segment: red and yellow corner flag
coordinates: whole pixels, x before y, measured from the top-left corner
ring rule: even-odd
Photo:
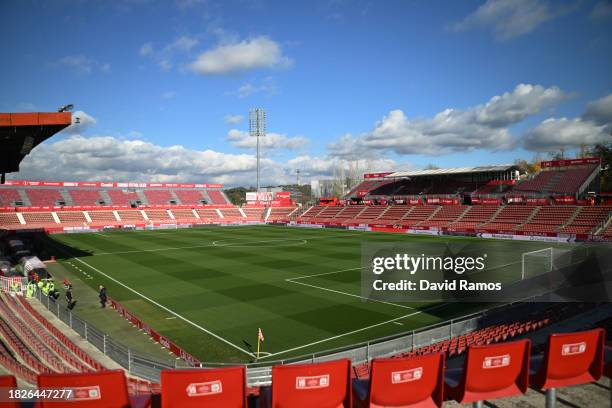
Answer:
[[[257,359],[259,359],[260,351],[260,343],[264,342],[264,337],[263,332],[261,328],[258,328],[258,332],[257,337],[258,335],[257,344]]]

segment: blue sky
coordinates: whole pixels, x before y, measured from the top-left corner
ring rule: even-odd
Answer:
[[[612,5],[610,1],[491,0],[487,1],[323,1],[303,2],[182,0],[172,1],[22,1],[0,2],[0,28],[3,62],[0,66],[0,111],[51,111],[66,103],[74,103],[81,122],[34,150],[12,178],[221,182],[231,185],[254,183],[253,141],[248,138],[248,109],[257,106],[265,108],[269,119],[264,181],[274,184],[292,180],[296,167],[310,178],[330,177],[340,166],[372,170],[418,168],[431,163],[443,167],[506,163],[561,149],[573,151],[582,143],[609,142],[612,117]]]

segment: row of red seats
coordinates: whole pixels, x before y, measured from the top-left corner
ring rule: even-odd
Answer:
[[[569,318],[585,311],[585,308],[590,307],[583,304],[560,304],[534,314],[524,320],[490,326],[445,340],[394,355],[393,358],[411,357],[425,355],[433,353],[444,353],[448,358],[463,354],[469,346],[484,345],[508,340],[539,329],[558,321]],[[368,363],[353,366],[355,377],[360,378],[367,378],[370,374],[370,367]]]
[[[588,331],[550,335],[544,354],[531,356],[531,342],[527,340],[469,347],[463,368],[446,369],[444,354],[438,354],[398,359],[375,359],[372,363],[372,374],[369,381],[351,380],[350,361],[346,359],[315,364],[285,365],[272,367],[272,387],[261,387],[259,398],[259,407],[290,408],[415,407],[441,407],[446,399],[466,403],[523,395],[530,388],[547,391],[547,399],[554,399],[554,389],[597,381],[604,374],[604,329],[596,329]],[[216,407],[247,408],[246,373],[244,366],[219,369],[164,370],[161,375],[161,406],[165,408]],[[107,408],[151,405],[151,399],[129,397],[124,372],[119,370],[86,374],[44,374],[38,376],[37,383],[40,388],[72,389],[77,398],[69,401],[49,403],[42,400],[40,407],[78,407]],[[0,386],[15,387],[14,377],[3,377]]]
[[[150,205],[168,205],[171,201],[186,205],[199,205],[208,198],[204,196],[205,191],[210,198],[211,204],[229,204],[219,190],[197,190],[142,189],[142,193]],[[72,205],[83,206],[93,206],[105,201],[107,205],[130,205],[131,202],[142,201],[142,197],[135,192],[116,189],[82,189],[70,188],[65,190],[64,195],[68,195],[72,200]],[[54,206],[66,201],[59,188],[23,188],[21,190],[29,200],[31,206]],[[14,206],[16,202],[23,202],[18,188],[0,188],[0,206]],[[110,198],[111,202],[104,198],[101,192],[105,192]]]
[[[82,372],[92,371],[93,368],[82,361],[61,343],[47,330],[36,321],[33,316],[10,296],[0,295],[3,301],[14,315],[22,322],[26,324],[29,331],[35,338],[33,341],[39,340],[50,351],[62,359],[63,364],[71,369]]]
[[[405,228],[416,227],[440,227],[477,229],[483,231],[489,229],[519,231],[591,233],[595,227],[606,220],[612,209],[607,207],[551,206],[547,207],[507,205],[502,207],[485,205],[463,206],[456,205],[440,206],[436,205],[408,206],[398,205],[396,206],[313,206],[300,216],[298,220],[311,223],[340,223],[344,225],[369,224],[399,225]],[[568,227],[562,229],[567,223]],[[576,219],[571,219],[575,215]]]
[[[101,364],[80,348],[55,326],[34,309],[28,301],[21,296],[16,297],[27,312],[23,314],[34,318],[52,334],[56,340],[60,342],[73,353],[77,357],[95,370],[103,370],[104,368]]]
[[[35,335],[32,332],[26,324],[15,316],[8,308],[4,302],[0,300],[0,317],[9,325],[11,330],[17,335],[30,354],[48,368],[56,372],[66,372],[75,371],[73,368],[66,364],[43,342]],[[40,367],[36,366],[34,371],[40,371]]]

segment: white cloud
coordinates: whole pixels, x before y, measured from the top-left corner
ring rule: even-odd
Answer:
[[[523,136],[523,145],[527,150],[543,152],[553,152],[562,149],[569,150],[576,149],[583,145],[591,145],[599,143],[612,143],[612,93],[588,104],[585,112],[581,117],[571,119],[565,118],[551,118],[544,121],[534,128],[526,132]]]
[[[612,126],[612,94],[610,94],[597,100],[589,103],[583,116],[584,119],[591,121],[599,125],[605,125]]]
[[[544,121],[535,128],[527,132],[524,136],[525,147],[529,150],[543,152],[551,152],[558,151],[562,149],[576,149],[583,145],[591,145],[599,143],[606,143],[612,142],[612,136],[605,130],[605,126],[599,126],[591,122],[576,118],[573,119],[563,118],[558,119],[552,118]]]
[[[590,14],[592,19],[598,21],[603,21],[612,18],[612,1],[608,0],[601,0],[595,5]]]
[[[207,1],[208,0],[176,0],[176,3],[179,8],[183,10],[187,9],[201,5],[206,5]]]
[[[13,175],[14,178],[60,180],[105,181],[170,182],[197,182],[222,183],[231,186],[250,186],[255,184],[256,160],[254,154],[229,154],[211,150],[193,150],[180,145],[170,146],[161,146],[140,140],[125,140],[108,136],[84,137],[76,135],[69,138],[39,145],[23,160],[20,172]],[[330,178],[342,164],[349,171],[349,165],[336,159],[317,157],[301,156],[286,162],[275,161],[269,158],[261,158],[263,186],[295,183],[295,171],[298,167],[303,173],[302,181],[314,178]],[[385,169],[394,168],[396,163],[391,160],[382,160],[376,164]]]
[[[495,32],[496,37],[502,40],[506,40],[530,33],[542,24],[554,18],[558,15],[552,11],[548,1],[544,0],[488,0],[471,14],[466,17],[460,22],[456,23],[452,28],[457,31],[462,31],[480,28],[492,28]]]
[[[111,67],[109,63],[100,63],[94,58],[82,54],[78,55],[70,55],[62,57],[57,63],[59,65],[65,66],[73,70],[80,75],[88,75],[97,69],[101,71],[106,73],[110,72],[110,67]]]
[[[464,109],[445,109],[431,118],[417,118],[410,121],[402,110],[393,110],[374,126],[372,131],[358,137],[346,134],[337,142],[329,146],[330,152],[337,157],[354,158],[375,155],[390,151],[400,154],[414,154],[437,155],[482,149],[491,151],[509,149],[515,146],[515,141],[508,130],[508,127],[559,103],[568,97],[557,87],[545,88],[539,85],[519,84],[514,90],[492,98],[487,103]]]
[[[226,115],[224,118],[224,122],[228,124],[233,124],[233,125],[241,123],[244,119],[244,116],[242,115]]]
[[[143,57],[152,58],[163,71],[169,71],[174,65],[174,61],[178,54],[188,54],[199,44],[199,40],[193,36],[183,35],[158,50],[156,50],[151,42],[148,42],[142,45],[139,50],[139,54]]]
[[[152,43],[148,42],[148,43],[143,44],[139,50],[139,55],[144,56],[148,56],[153,54],[154,52],[153,46]]]
[[[243,99],[253,95],[260,94],[264,94],[269,96],[273,95],[277,93],[277,86],[275,82],[271,77],[266,77],[260,84],[246,83],[242,85],[235,91],[227,92],[228,95],[234,95],[241,99]]]
[[[216,75],[233,73],[262,68],[268,68],[288,66],[292,63],[290,59],[283,56],[281,48],[276,42],[264,36],[260,36],[252,39],[230,44],[226,44],[220,45],[201,54],[189,67],[195,72],[204,75]]]
[[[302,136],[292,137],[288,137],[287,135],[274,133],[267,133],[265,137],[260,138],[260,148],[269,151],[280,149],[295,150],[305,147],[309,142],[308,138]],[[255,149],[257,141],[255,137],[251,137],[248,132],[235,129],[231,129],[228,134],[226,139],[235,147],[243,149]]]
[[[70,134],[80,134],[92,127],[97,123],[97,120],[93,117],[85,112],[80,110],[73,112],[72,117],[72,124],[62,131],[63,133]]]
[[[173,99],[176,97],[177,93],[174,91],[167,91],[162,94],[162,99],[168,100]]]

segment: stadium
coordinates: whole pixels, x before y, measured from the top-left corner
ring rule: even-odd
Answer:
[[[544,295],[521,292],[522,302],[394,302],[365,297],[361,291],[360,254],[364,243],[405,243],[421,253],[440,241],[460,244],[485,241],[489,257],[495,259],[488,276],[512,283],[562,267],[557,251],[587,242],[604,242],[612,238],[612,215],[609,199],[597,189],[602,168],[600,158],[541,162],[542,171],[523,181],[516,166],[495,166],[363,175],[363,180],[339,199],[322,199],[320,204],[296,206],[288,193],[259,193],[242,208],[231,204],[220,184],[191,184],[7,180],[0,188],[1,219],[8,263],[19,261],[23,275],[3,276],[2,312],[3,367],[28,384],[40,383],[42,373],[101,370],[103,365],[44,317],[50,313],[74,331],[127,372],[130,393],[144,396],[159,393],[160,374],[170,368],[241,366],[251,400],[274,381],[275,365],[312,364],[351,361],[350,378],[364,379],[373,374],[372,360],[384,357],[407,358],[406,364],[422,364],[433,355],[447,357],[448,366],[477,345],[496,345],[498,353],[510,352],[516,338],[528,339],[564,321],[582,317],[596,329],[571,337],[593,339],[603,351],[601,330],[610,320],[606,304],[576,303],[543,303]],[[157,343],[175,357],[151,355],[136,344],[129,348],[116,335],[104,333],[104,325],[80,317],[44,291],[25,297],[27,286],[34,276],[70,283],[80,291],[103,284],[112,295],[108,304],[126,321],[133,336]],[[69,113],[12,114],[0,116],[5,134],[12,131],[15,150],[8,154],[15,158],[31,126],[38,126],[44,138],[72,122]]]
[[[527,131],[535,117],[579,96],[556,87],[524,84],[469,108],[446,108],[431,117],[408,119],[400,109],[391,111],[368,133],[318,140],[268,131],[266,121],[291,122],[297,136],[318,129],[271,100],[279,96],[281,79],[297,62],[282,53],[300,47],[299,41],[276,42],[266,35],[241,38],[206,19],[209,28],[198,36],[182,35],[165,46],[152,40],[138,48],[139,64],[128,81],[162,82],[167,74],[195,75],[233,84],[249,71],[271,70],[270,77],[252,77],[236,91],[221,91],[207,109],[226,104],[239,113],[248,104],[248,132],[232,128],[224,139],[234,150],[223,153],[212,137],[196,148],[180,132],[216,126],[197,109],[186,116],[169,106],[180,94],[201,97],[201,89],[191,83],[180,92],[163,92],[163,107],[129,87],[115,71],[117,62],[130,60],[118,50],[112,65],[104,57],[70,56],[31,70],[41,90],[30,93],[41,102],[19,105],[11,95],[2,101],[0,121],[0,407],[330,407],[603,407],[612,404],[612,95],[592,93],[579,117],[547,118]],[[63,82],[67,95],[82,96],[79,109],[109,89],[140,105],[127,108],[121,100],[97,108],[106,123],[68,104],[56,109],[45,108],[60,89],[43,79],[45,69],[73,69],[78,87]],[[497,20],[540,11],[506,0],[488,0],[445,33],[459,36],[493,15]],[[125,23],[156,19],[137,15],[163,6],[119,2],[108,12]],[[172,140],[148,141],[131,123],[173,130]],[[175,18],[188,20],[201,3],[188,1],[172,5]],[[504,24],[497,27],[494,50],[534,29],[507,34]],[[33,7],[9,4],[4,8],[20,22]],[[335,24],[358,17],[334,13],[319,22],[323,31],[332,19]],[[69,23],[74,15],[50,10],[42,6],[41,21],[52,15]],[[190,53],[216,35],[219,42],[196,57]],[[325,143],[326,156],[316,157],[301,150]],[[93,126],[124,129],[103,135],[86,133]],[[243,114],[224,116],[226,125],[239,127]],[[272,109],[252,108],[248,97],[272,105]],[[382,87],[361,96],[385,100]],[[524,156],[536,152],[532,160],[500,161],[513,155]],[[340,71],[348,83],[357,83],[356,72]],[[364,111],[346,113],[356,123]],[[380,77],[404,78],[384,69]],[[11,48],[6,55],[29,59]],[[334,119],[326,115],[324,126],[336,126]],[[317,96],[314,105],[334,103]],[[96,75],[100,83],[83,85]],[[145,61],[161,72],[152,74]],[[192,98],[179,109],[194,106]]]

